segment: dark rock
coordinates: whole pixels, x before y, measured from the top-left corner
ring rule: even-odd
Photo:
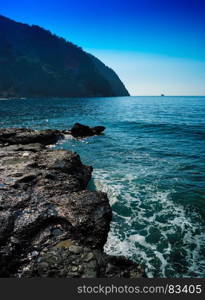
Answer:
[[[103,126],[97,126],[92,128],[93,134],[98,135],[102,133],[105,129],[105,127]]]
[[[13,224],[14,219],[11,212],[9,211],[2,211],[4,212],[0,212],[0,241],[1,243],[5,241],[11,233],[13,229]]]
[[[119,277],[132,278],[137,278],[146,277],[145,271],[144,270],[141,266],[134,262],[122,256],[112,256],[104,254],[102,254],[98,256],[98,261],[100,257],[99,266],[100,264],[99,273],[98,277],[104,278],[108,277],[111,278]]]
[[[102,133],[105,129],[105,127],[101,126],[97,126],[92,128],[88,126],[79,123],[75,123],[73,127],[71,129],[71,135],[76,138],[88,137],[89,136],[98,135]]]
[[[47,145],[56,143],[59,139],[64,137],[62,133],[60,131],[56,130],[43,130],[41,131],[22,128],[11,128],[7,129],[0,129],[0,144],[12,145],[15,144],[21,144],[23,145],[28,144],[39,143],[37,144]]]
[[[103,247],[107,239],[112,214],[108,199],[106,194],[98,191],[87,191],[87,185],[91,178],[92,167],[83,165],[78,154],[63,150],[49,150],[36,144],[36,138],[40,142],[44,136],[44,144],[50,142],[55,137],[60,136],[54,132],[37,132],[25,129],[17,129],[15,134],[14,129],[0,130],[0,138],[4,146],[0,147],[0,267],[0,277],[33,277],[37,276],[46,277],[135,277],[144,275],[137,268],[137,264],[121,259],[107,256],[103,251]],[[32,149],[32,141],[36,147]],[[19,144],[22,140],[24,145]],[[14,145],[16,140],[18,145]],[[6,142],[10,146],[5,146]]]
[[[99,250],[93,250],[89,248],[75,245],[70,245],[70,247],[53,247],[48,251],[39,255],[38,258],[29,263],[26,267],[22,268],[21,273],[21,277],[53,277],[57,278],[62,277],[71,278],[75,277],[82,278],[113,278],[120,277],[135,278],[139,278],[146,277],[144,270],[137,264],[123,257],[116,257],[107,255]],[[77,252],[72,250],[77,249]]]
[[[92,136],[93,134],[93,133],[90,127],[85,125],[83,125],[79,123],[75,123],[73,127],[71,129],[71,133],[73,137],[83,137]]]

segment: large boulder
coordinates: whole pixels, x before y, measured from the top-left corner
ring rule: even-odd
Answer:
[[[103,126],[95,126],[97,127],[92,127],[92,131],[94,135],[100,135],[105,129],[105,127]]]
[[[71,135],[76,138],[81,138],[90,136],[97,135],[101,134],[105,129],[105,127],[103,126],[90,127],[79,123],[75,123],[71,129]]]
[[[0,140],[2,144],[0,148],[0,269],[0,277],[113,277],[144,277],[144,272],[138,265],[124,258],[119,258],[106,255],[103,251],[103,247],[107,240],[112,214],[111,208],[106,194],[98,191],[90,191],[86,189],[91,178],[92,167],[83,165],[78,154],[64,150],[52,150],[46,149],[45,144],[60,136],[58,131],[37,132],[25,129],[9,130],[0,130]]]
[[[76,244],[71,240],[66,240],[59,243],[47,251],[36,255],[36,257],[25,267],[21,271],[20,276],[25,278],[34,277],[73,278],[114,278],[118,277],[133,278],[137,278],[146,277],[145,273],[142,267],[131,261],[120,256],[118,257],[108,255],[99,250],[94,250],[84,246]]]

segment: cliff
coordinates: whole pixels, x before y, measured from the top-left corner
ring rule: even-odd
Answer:
[[[49,31],[35,25],[31,26],[14,21],[0,15],[0,97],[77,97],[120,96],[128,96],[129,94],[125,87],[115,72],[111,69],[105,66],[101,61],[70,42],[53,34]]]
[[[143,269],[137,264],[123,257],[110,256],[103,252],[103,247],[107,240],[112,214],[111,208],[106,194],[99,191],[88,191],[87,186],[92,174],[92,166],[86,166],[82,163],[78,154],[63,150],[52,150],[47,148],[48,144],[55,143],[60,139],[64,138],[64,134],[57,130],[50,130],[38,131],[27,129],[12,129],[0,129],[0,262],[0,277],[63,277],[67,278],[80,277],[86,278],[107,277],[121,277],[136,278],[145,276]]]

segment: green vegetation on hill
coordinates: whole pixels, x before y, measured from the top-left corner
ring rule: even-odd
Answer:
[[[125,87],[115,72],[111,69],[105,66],[101,61],[70,42],[53,34],[49,31],[35,25],[31,26],[13,21],[0,15],[0,97],[74,97],[107,96],[128,96],[129,94]]]

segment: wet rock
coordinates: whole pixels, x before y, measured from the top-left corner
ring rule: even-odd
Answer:
[[[92,128],[91,128],[93,132],[94,135],[98,135],[102,133],[105,129],[105,127],[103,126],[97,126]]]
[[[72,244],[73,246],[73,241],[71,240],[64,240],[60,242],[56,245],[55,244],[55,248],[69,248]]]
[[[112,256],[104,254],[100,259],[100,264],[99,277],[103,278],[106,277],[112,278],[116,277],[135,278],[139,278],[146,277],[145,271],[144,270],[141,266],[134,262],[122,256]]]
[[[94,256],[92,252],[89,252],[84,258],[83,256],[83,260],[86,262],[88,262],[93,259]]]
[[[71,129],[71,133],[73,137],[81,137],[92,136],[93,134],[93,133],[90,127],[85,125],[83,125],[79,123],[75,123],[73,127]]]
[[[85,278],[102,277],[138,277],[143,276],[144,272],[139,270],[137,265],[126,260],[108,256],[102,251],[109,231],[112,214],[108,199],[106,194],[98,191],[88,191],[87,186],[91,178],[92,167],[83,165],[78,154],[63,150],[51,150],[44,148],[45,144],[56,141],[62,135],[57,131],[34,131],[26,129],[1,129],[0,134],[0,253],[0,277],[81,277]]]
[[[84,191],[76,192],[72,193],[72,196],[65,199],[61,198],[62,206],[58,208],[59,212],[67,218],[69,218],[69,221],[73,228],[73,235],[82,243],[94,248],[97,247],[102,249],[107,239],[107,232],[108,234],[111,218],[112,216],[111,211],[107,197],[105,193],[94,191],[90,191],[82,190]],[[65,209],[69,206],[69,215],[67,215],[68,211]],[[56,199],[53,200],[55,203]]]
[[[91,179],[92,167],[83,165],[78,154],[68,151],[43,149],[37,152],[27,151],[25,156],[25,150],[9,150],[2,147],[0,150],[0,220],[0,240],[4,243],[0,250],[0,276],[17,276],[18,269],[34,258],[31,253],[45,251],[64,240],[69,239],[80,241],[82,244],[89,245],[94,248],[102,248],[107,238],[111,216],[111,210],[106,195],[100,192],[93,192],[86,190],[89,180]],[[75,253],[79,252],[79,246],[71,246],[70,252]]]
[[[90,136],[97,135],[101,134],[105,129],[105,127],[101,126],[94,127],[92,128],[88,126],[79,123],[75,123],[73,127],[71,129],[71,135],[76,138],[81,138]]]
[[[144,270],[138,266],[138,265],[123,257],[115,257],[107,255],[99,250],[93,250],[86,247],[80,246],[77,251],[73,252],[71,247],[67,248],[57,248],[55,247],[44,253],[37,259],[30,262],[27,266],[23,268],[21,273],[21,277],[54,277],[58,278],[61,277],[72,278],[76,277],[81,278],[114,278],[121,277],[134,278],[138,278],[145,277]],[[76,244],[75,247],[79,247]],[[87,257],[88,259],[84,259]]]
[[[57,228],[58,229],[54,229],[52,232],[53,235],[57,237],[58,236],[62,235],[62,230],[61,230]]]
[[[4,212],[0,212],[0,242],[3,243],[9,236],[13,229],[13,217],[11,212],[9,211],[2,211]]]
[[[29,152],[28,151],[36,152],[40,151],[43,147],[43,145],[39,143],[34,143],[30,144],[24,144],[26,145],[17,144],[13,145],[13,144],[5,146],[4,144],[4,150],[7,151],[25,151],[24,154],[24,156],[27,156]]]

